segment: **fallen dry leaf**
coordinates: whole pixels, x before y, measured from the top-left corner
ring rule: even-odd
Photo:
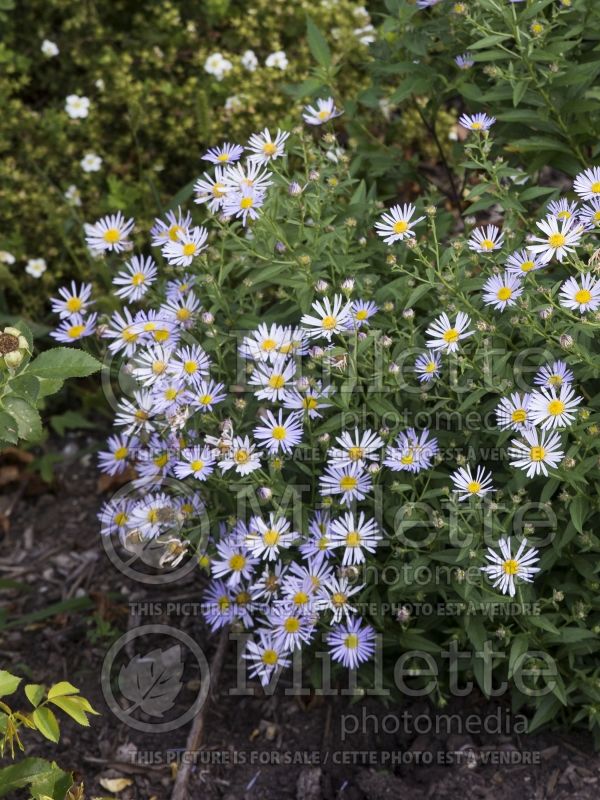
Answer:
[[[101,778],[99,781],[100,785],[105,789],[112,792],[119,792],[133,784],[133,780],[128,778]]]

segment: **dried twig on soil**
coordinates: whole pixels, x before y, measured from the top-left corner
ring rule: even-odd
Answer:
[[[207,696],[206,701],[194,719],[186,744],[186,749],[183,755],[182,761],[176,777],[174,788],[170,800],[187,800],[187,786],[193,761],[193,754],[198,750],[203,738],[206,716],[211,697],[217,687],[221,670],[223,665],[227,649],[229,628],[225,627],[222,631],[217,647],[210,664],[210,672],[211,690]]]

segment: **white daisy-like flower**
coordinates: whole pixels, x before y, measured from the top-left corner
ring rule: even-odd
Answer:
[[[243,67],[247,70],[251,72],[255,71],[257,68],[259,63],[256,55],[253,50],[249,49],[242,54],[240,61]]]
[[[492,483],[492,472],[479,465],[474,476],[469,465],[465,467],[461,467],[450,475],[454,485],[453,491],[457,492],[459,501],[465,500],[475,496],[482,496],[489,492],[494,491]]]
[[[497,275],[493,275],[483,284],[483,300],[486,305],[491,305],[496,309],[503,311],[509,306],[515,305],[517,299],[523,292],[523,286],[521,280],[513,273],[506,271],[503,276]]]
[[[289,132],[278,130],[273,140],[267,127],[262,132],[253,134],[249,138],[246,148],[252,154],[247,157],[250,162],[254,162],[260,165],[264,165],[285,155],[285,144],[290,135]]]
[[[469,249],[479,253],[485,253],[494,251],[502,247],[503,243],[503,234],[497,226],[493,225],[487,225],[487,227],[478,228],[473,231],[468,242]]]
[[[263,363],[256,367],[249,380],[249,385],[260,387],[253,392],[258,399],[265,399],[275,402],[285,401],[291,389],[291,384],[296,372],[296,364],[284,356],[280,357],[270,365]]]
[[[526,393],[521,395],[517,392],[510,394],[510,398],[502,398],[495,411],[499,428],[503,430],[511,430],[520,431],[533,425],[530,415],[530,405],[531,395]]]
[[[569,278],[561,284],[560,295],[560,304],[565,308],[580,312],[582,314],[592,311],[596,311],[600,304],[600,280],[593,277],[591,273],[587,273],[582,275],[579,282],[574,276]]]
[[[208,232],[203,226],[196,226],[187,231],[179,233],[176,241],[169,240],[162,246],[162,253],[164,257],[170,265],[187,267],[207,246]]]
[[[0,262],[8,265],[12,265],[17,261],[14,255],[8,251],[0,250]]]
[[[86,236],[86,243],[90,250],[100,253],[107,251],[122,252],[129,246],[128,237],[134,226],[134,218],[127,220],[120,211],[115,214],[105,216],[93,224],[84,224],[84,229]]]
[[[561,448],[561,439],[557,432],[549,433],[534,427],[522,430],[522,434],[526,441],[512,440],[508,452],[510,465],[526,471],[528,478],[541,474],[548,476],[547,465],[553,468],[557,466],[564,456],[564,452]]]
[[[359,463],[353,463],[342,467],[334,465],[329,465],[325,473],[320,479],[320,491],[323,496],[336,495],[341,495],[340,502],[350,506],[353,500],[359,501],[364,499],[372,487],[372,480],[370,474],[365,471]]]
[[[222,471],[226,471],[230,469],[234,468],[237,473],[243,476],[249,474],[260,467],[260,454],[256,452],[256,445],[250,441],[249,436],[243,437],[234,437],[229,447],[219,461],[219,465]]]
[[[582,223],[588,227],[594,227],[600,225],[600,195],[596,197],[593,197],[589,203],[583,205],[579,213],[579,217]]]
[[[505,264],[506,271],[522,277],[531,272],[543,268],[546,264],[540,257],[528,253],[525,248],[520,251],[516,251],[509,256]]]
[[[304,121],[308,124],[315,125],[322,125],[332,119],[341,115],[343,111],[336,108],[334,100],[331,96],[325,99],[317,99],[316,103],[316,107],[309,105],[305,106],[303,116]]]
[[[332,659],[343,664],[346,668],[355,669],[362,663],[369,660],[375,652],[376,633],[373,627],[369,625],[362,626],[361,618],[354,618],[345,623],[334,626],[327,637]]]
[[[577,175],[574,181],[573,188],[576,193],[584,200],[591,200],[600,196],[600,167],[592,167]]]
[[[166,220],[155,218],[155,223],[150,232],[152,239],[152,245],[155,247],[161,247],[169,241],[176,242],[181,234],[187,234],[192,225],[192,218],[189,212],[184,213],[179,206],[176,212],[172,210],[166,212]]]
[[[478,114],[471,115],[463,114],[458,121],[461,126],[469,130],[479,132],[488,130],[496,121],[496,117],[491,117],[484,113],[476,113]]]
[[[241,217],[243,226],[247,225],[248,217],[252,220],[257,219],[260,215],[259,211],[264,202],[265,194],[254,187],[244,187],[236,192],[228,193],[223,202],[223,213],[229,217]]]
[[[284,71],[288,68],[288,60],[286,55],[284,51],[280,50],[272,53],[266,58],[265,62],[265,66],[269,68],[275,68]]]
[[[347,512],[340,518],[331,523],[329,539],[332,547],[344,547],[342,562],[343,566],[356,564],[364,562],[366,558],[365,553],[374,553],[382,536],[374,519],[367,519],[365,513],[361,511],[361,513]]]
[[[358,611],[350,602],[350,598],[364,588],[364,584],[359,584],[351,585],[349,579],[346,577],[337,578],[332,576],[321,588],[318,594],[317,604],[317,609],[321,611],[326,610],[333,612],[332,622],[342,622],[343,617],[347,619]]]
[[[116,286],[121,287],[115,291],[115,295],[133,301],[137,301],[145,295],[148,289],[155,281],[157,274],[157,268],[155,263],[150,255],[145,259],[141,256],[133,256],[125,266],[113,279],[112,283]]]
[[[210,163],[224,165],[233,163],[239,160],[243,154],[244,148],[240,145],[226,142],[221,145],[210,149],[202,156],[202,160],[209,161]]]
[[[565,384],[557,388],[541,389],[532,393],[530,401],[530,412],[532,422],[544,429],[569,426],[573,423],[577,412],[577,406],[582,402],[583,398],[575,395],[575,391],[570,384]]]
[[[532,237],[532,241],[539,243],[527,246],[527,250],[534,253],[538,253],[543,263],[547,263],[555,256],[561,263],[566,255],[575,251],[575,247],[579,244],[583,230],[582,224],[578,221],[573,219],[567,220],[559,220],[553,216],[547,216],[545,220],[538,221],[537,225],[544,233],[546,237]]]
[[[540,368],[536,374],[533,381],[535,385],[542,386],[548,388],[555,387],[559,387],[565,384],[571,384],[574,380],[574,375],[573,371],[569,369],[567,364],[563,361],[558,360],[551,364],[547,364]]]
[[[287,654],[281,639],[276,641],[274,634],[269,630],[261,629],[257,631],[260,640],[253,639],[249,640],[246,646],[246,651],[242,657],[249,662],[249,674],[251,678],[258,677],[263,686],[267,686],[274,675],[290,665],[290,658]]]
[[[181,453],[181,458],[174,466],[173,471],[176,477],[182,479],[190,475],[197,480],[206,481],[210,474],[213,473],[215,460],[211,450],[207,447],[195,446],[194,447],[183,449]]]
[[[25,272],[32,277],[38,280],[47,269],[47,265],[45,259],[41,258],[28,259],[25,268]]]
[[[59,298],[51,298],[51,306],[53,313],[58,313],[61,319],[68,318],[76,314],[86,315],[89,306],[95,302],[90,300],[92,289],[92,283],[82,283],[79,289],[75,281],[71,281],[71,287],[62,287],[58,289]]]
[[[572,219],[578,215],[578,203],[575,201],[571,201],[566,198],[559,198],[558,200],[552,201],[548,204],[548,214],[554,216],[558,219]]]
[[[275,362],[280,356],[280,349],[284,341],[284,329],[274,323],[269,328],[266,323],[261,323],[256,330],[244,338],[240,348],[240,354],[245,358],[250,358],[256,361],[267,362],[265,361]]]
[[[439,376],[441,367],[441,360],[439,355],[430,350],[425,353],[419,355],[416,360],[414,369],[418,376],[420,382],[428,382]]]
[[[204,70],[209,74],[215,77],[217,81],[221,81],[231,70],[233,66],[232,62],[226,58],[219,52],[215,52],[207,57],[204,64]]]
[[[382,214],[381,220],[375,223],[375,228],[386,244],[391,245],[396,242],[415,235],[413,227],[425,218],[424,216],[413,219],[416,209],[414,205],[410,204],[405,204],[404,206],[396,205],[390,208],[389,211]]]
[[[87,173],[96,172],[100,170],[102,165],[103,161],[101,157],[94,153],[90,152],[85,155],[80,162],[80,165],[83,171]]]
[[[329,450],[329,455],[332,463],[339,467],[347,466],[356,463],[363,467],[369,462],[375,462],[379,460],[379,452],[385,443],[376,432],[368,429],[361,433],[355,427],[353,435],[347,431],[343,432],[341,436],[336,438],[337,446]]]
[[[333,299],[333,304],[327,296],[320,300],[315,300],[312,304],[312,308],[317,315],[306,314],[302,316],[301,321],[309,337],[314,338],[323,337],[330,342],[333,335],[345,332],[352,324],[352,304],[348,302],[340,295],[336,294]]]
[[[426,336],[430,337],[427,343],[428,348],[435,350],[441,350],[447,352],[454,352],[458,350],[459,345],[459,341],[473,335],[476,331],[466,331],[471,321],[469,316],[463,312],[459,312],[453,325],[445,312],[433,322],[426,330]]]
[[[493,588],[499,587],[501,592],[514,598],[516,591],[515,582],[517,578],[526,582],[532,582],[535,573],[539,572],[539,567],[533,566],[539,559],[537,548],[531,548],[525,552],[528,540],[524,538],[515,555],[512,555],[510,537],[499,539],[500,556],[492,548],[488,548],[486,558],[492,563],[481,568],[493,581]]]
[[[270,410],[266,411],[262,419],[263,424],[253,428],[254,437],[272,454],[276,453],[280,450],[285,453],[290,453],[292,449],[302,441],[302,428],[301,415],[297,412],[290,413],[288,417],[284,419],[282,409],[279,409],[277,419]]]
[[[199,178],[194,185],[195,199],[195,203],[200,204],[207,203],[209,209],[212,213],[216,213],[221,207],[228,190],[228,188],[224,180],[224,172],[222,167],[216,165],[214,177],[204,172],[204,179]]]
[[[299,535],[290,529],[290,522],[283,517],[277,518],[276,514],[271,511],[267,523],[261,517],[253,517],[250,522],[249,529],[245,542],[253,556],[257,556],[267,560],[276,560],[280,554],[281,549],[288,549]]]
[[[88,117],[90,101],[86,96],[70,95],[66,97],[65,107],[65,111],[71,119],[82,119]]]
[[[272,173],[265,169],[262,169],[262,164],[255,161],[247,160],[245,164],[240,163],[232,165],[226,167],[223,176],[223,181],[227,190],[238,192],[243,190],[244,188],[249,187],[263,194],[265,193],[268,187],[272,185]]]

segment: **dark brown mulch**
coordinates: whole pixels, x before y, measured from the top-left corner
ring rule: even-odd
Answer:
[[[454,706],[436,711],[420,701],[386,707],[370,697],[353,706],[347,697],[288,696],[284,680],[270,697],[255,686],[251,697],[230,694],[236,682],[236,658],[232,648],[208,714],[205,739],[193,769],[190,797],[205,800],[364,800],[446,798],[497,800],[596,800],[600,795],[600,759],[584,734],[543,733],[530,737],[520,734],[507,709],[472,696]],[[35,682],[50,683],[69,678],[101,713],[86,730],[64,719],[60,744],[53,747],[28,733],[25,737],[32,754],[50,756],[84,780],[88,797],[116,796],[99,783],[101,778],[122,777],[132,782],[115,795],[124,800],[169,798],[177,761],[184,749],[189,724],[168,733],[143,733],[120,721],[106,704],[100,684],[102,664],[112,641],[126,631],[148,623],[168,624],[189,634],[210,657],[216,642],[195,610],[205,580],[199,571],[190,572],[170,587],[144,585],[122,575],[109,560],[100,544],[96,515],[101,501],[93,459],[80,453],[86,444],[73,439],[50,489],[34,479],[25,487],[17,481],[6,481],[3,509],[9,509],[3,535],[0,578],[15,584],[2,584],[3,607],[10,621],[60,602],[92,602],[89,608],[65,611],[0,631],[1,664]],[[173,713],[188,708],[198,690],[197,672],[188,658]],[[500,721],[500,733],[474,732],[472,720],[493,717]],[[178,604],[167,613],[166,602]]]

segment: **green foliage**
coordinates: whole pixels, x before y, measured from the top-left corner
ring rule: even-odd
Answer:
[[[19,323],[19,327],[8,327],[0,332],[0,405],[0,447],[17,444],[19,440],[34,443],[39,442],[44,434],[39,411],[46,397],[59,391],[67,378],[86,377],[100,370],[100,363],[85,351],[63,347],[48,349],[32,359],[33,337],[28,327],[23,323]],[[69,425],[69,417],[63,424]]]
[[[88,701],[80,695],[79,690],[66,680],[48,687],[37,684],[25,684],[24,692],[31,708],[29,711],[13,710],[4,700],[0,700],[0,757],[7,751],[15,759],[15,748],[25,752],[25,746],[21,737],[23,729],[34,730],[53,743],[58,743],[60,736],[60,726],[55,713],[50,706],[60,710],[81,726],[89,726],[88,716],[97,714]],[[0,769],[0,797],[11,797],[16,789],[27,788],[33,800],[68,800],[82,797],[82,789],[74,785],[73,776],[63,770],[55,763],[38,758],[26,757],[14,764]],[[14,694],[23,680],[4,670],[0,670],[0,698]]]

